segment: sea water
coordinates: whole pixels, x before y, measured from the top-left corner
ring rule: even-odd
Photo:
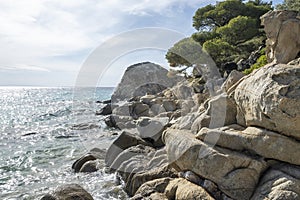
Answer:
[[[122,187],[115,184],[114,174],[107,174],[103,169],[93,173],[74,173],[71,168],[73,162],[94,147],[102,149],[107,149],[116,136],[111,129],[107,129],[103,120],[103,116],[98,116],[94,113],[104,105],[95,102],[109,99],[113,91],[113,88],[60,88],[28,87],[0,87],[0,199],[39,199],[44,194],[63,184],[78,183],[84,188],[96,199],[127,199]]]

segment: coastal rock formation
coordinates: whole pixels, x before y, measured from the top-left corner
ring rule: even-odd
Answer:
[[[76,199],[89,200],[93,200],[93,197],[83,188],[80,185],[76,184],[69,184],[57,188],[53,193],[44,195],[41,199],[42,200],[69,200]]]
[[[167,77],[168,70],[156,64],[147,62],[136,64],[128,67],[123,76],[121,81],[114,92],[112,96],[112,102],[118,102],[118,101],[132,98],[135,90],[139,88],[138,96],[140,92],[142,86],[146,84],[154,84],[152,83],[158,84],[162,87],[172,87],[183,78],[179,77],[175,77],[171,78]]]
[[[213,147],[195,138],[195,136],[188,131],[184,130],[167,129],[163,135],[163,140],[166,146],[169,162],[174,164],[181,171],[186,170],[190,170],[203,177],[212,181],[218,185],[219,189],[233,199],[246,200],[250,199],[260,178],[260,175],[269,165],[262,159],[258,157],[252,157],[235,151],[231,151],[227,149],[218,147]]]
[[[292,137],[299,140],[300,138],[300,70],[300,66],[279,64],[277,65],[268,65],[256,71],[243,79],[235,90],[234,98],[237,105],[237,123],[243,126],[258,126]]]
[[[267,52],[266,50],[268,62],[281,63],[285,64],[296,58],[300,51],[300,39],[299,35],[300,31],[300,14],[296,11],[270,11],[261,17],[262,24],[264,27],[267,37]]]

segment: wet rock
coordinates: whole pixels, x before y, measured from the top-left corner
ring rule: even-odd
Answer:
[[[85,200],[93,200],[93,197],[83,188],[80,185],[76,184],[67,184],[69,185],[64,185],[57,188],[53,193],[49,194],[47,194],[40,199],[42,200],[72,200],[76,199]]]
[[[112,111],[111,104],[106,104],[105,106],[98,111],[97,110],[96,115],[108,115],[112,114]]]
[[[91,172],[93,168],[94,162],[90,162],[90,161],[94,161],[98,159],[104,159],[105,155],[105,151],[101,149],[95,148],[91,150],[90,151],[90,152],[86,154],[77,160],[73,163],[72,168],[75,172]],[[98,170],[97,167],[94,167],[95,170],[93,171],[97,171]],[[90,164],[85,164],[88,163]]]

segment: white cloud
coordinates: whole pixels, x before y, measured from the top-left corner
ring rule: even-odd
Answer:
[[[51,71],[55,70],[72,71],[78,71],[83,60],[73,59],[77,55],[84,59],[92,49],[94,49],[102,42],[114,35],[133,28],[141,28],[144,26],[161,26],[167,28],[171,28],[178,27],[177,31],[185,31],[187,26],[191,28],[191,23],[183,24],[182,21],[186,16],[190,17],[194,13],[184,13],[184,8],[189,7],[195,9],[200,6],[214,1],[190,0],[191,1],[177,0],[162,0],[158,1],[142,0],[97,0],[29,0],[23,1],[13,0],[9,1],[5,0],[0,0],[0,66],[6,66],[11,69],[18,70],[30,70]]]

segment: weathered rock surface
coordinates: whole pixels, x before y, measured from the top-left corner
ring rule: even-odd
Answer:
[[[202,140],[209,135],[213,137],[218,137],[216,145],[226,148],[239,151],[243,151],[247,150],[254,155],[259,155],[266,158],[270,158],[285,162],[288,162],[292,164],[300,165],[300,144],[298,141],[277,133],[263,129],[255,127],[248,127],[244,130],[237,130],[233,128],[227,127],[221,127],[223,128],[213,129],[204,128],[197,134],[196,138]]]
[[[260,175],[268,166],[266,162],[259,158],[255,157],[250,157],[241,153],[217,147],[212,148],[212,147],[196,139],[195,136],[188,131],[184,131],[172,129],[167,129],[163,134],[163,140],[166,146],[169,162],[174,163],[181,171],[190,170],[201,176],[214,182],[218,185],[219,189],[233,199],[248,200],[254,191],[259,180]]]
[[[224,83],[222,84],[221,89],[226,92],[228,92],[231,87],[241,79],[244,75],[243,73],[235,70],[233,70],[228,76]]]
[[[40,199],[42,200],[73,200],[77,199],[84,200],[93,200],[93,197],[83,188],[80,185],[76,184],[70,184],[62,186],[61,186],[56,189],[53,193],[49,194],[47,194]]]
[[[112,108],[110,103],[107,104],[102,108],[100,110],[96,112],[96,115],[107,115],[112,114]]]
[[[167,75],[168,71],[159,65],[148,62],[143,62],[145,63],[141,63],[133,65],[129,67],[128,67],[123,76],[121,82],[120,82],[112,96],[112,102],[117,102],[121,100],[128,99],[132,98],[134,93],[136,89],[143,85],[151,83],[154,83],[159,84],[166,87],[171,87],[173,86],[183,78],[181,77],[177,77],[171,78],[167,77]]]
[[[212,98],[208,101],[206,111],[201,114],[194,122],[192,125],[191,129],[193,133],[197,133],[201,128],[205,127],[209,127],[214,128],[221,127],[227,125],[236,123],[236,106],[234,100],[229,97],[224,93],[223,94],[216,96]]]
[[[279,164],[269,169],[264,175],[260,181],[259,185],[258,185],[257,189],[251,199],[252,200],[289,200],[300,200],[300,167],[298,166],[289,165],[283,164]]]
[[[261,18],[267,37],[267,50],[266,50],[268,62],[281,63],[285,64],[296,58],[296,57],[300,51],[300,40],[299,36],[300,30],[300,14],[296,11],[270,11],[261,17]]]
[[[132,200],[143,199],[154,199],[154,194],[158,197],[163,199],[186,200],[198,199],[205,200],[214,200],[203,188],[184,179],[180,178],[173,179],[171,178],[162,178],[160,179],[153,180],[145,183],[139,188]]]
[[[143,85],[142,85],[135,89],[134,94],[133,92],[133,97],[137,97],[147,95],[147,94],[150,95],[154,95],[159,93],[168,88],[164,85],[157,83],[147,83]]]
[[[277,65],[268,65],[250,74],[244,79],[240,83],[235,90],[234,98],[237,105],[237,122],[243,126],[257,126],[278,132],[285,135],[293,137],[299,140],[300,138],[300,66],[296,66],[279,64]]]

